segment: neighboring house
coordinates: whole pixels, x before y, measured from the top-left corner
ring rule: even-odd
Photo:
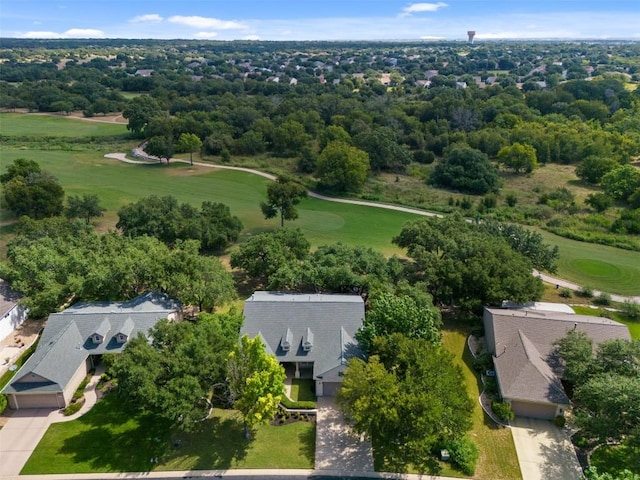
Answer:
[[[14,292],[4,280],[0,279],[0,342],[13,333],[15,329],[21,325],[27,317],[28,310],[20,305],[18,301],[20,297],[16,292]]]
[[[179,320],[181,305],[164,294],[151,292],[125,302],[105,302],[76,304],[62,312],[50,314],[36,350],[1,393],[8,394],[9,406],[14,409],[27,408],[63,408],[68,405],[77,387],[94,365],[96,357],[108,353],[120,353],[129,340],[141,333],[146,334],[161,319]]]
[[[625,325],[605,318],[572,314],[561,311],[548,311],[536,309],[540,306],[525,307],[519,308],[485,308],[484,321],[486,348],[493,356],[499,391],[504,400],[511,405],[515,415],[536,418],[551,419],[558,415],[563,415],[570,402],[560,381],[561,365],[554,342],[563,337],[571,330],[583,331],[594,342],[594,350],[600,342],[615,339],[631,340],[628,329]]]
[[[245,320],[241,330],[241,335],[247,334],[251,338],[259,336],[265,344],[265,348],[296,378],[312,378],[315,382],[317,396],[334,396],[343,381],[342,377],[348,359],[361,354],[354,337],[356,332],[362,325],[364,317],[364,301],[359,295],[309,294],[292,294],[273,292],[257,291],[245,302],[244,311]]]

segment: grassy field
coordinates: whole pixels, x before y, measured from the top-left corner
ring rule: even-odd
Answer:
[[[583,285],[588,285],[596,289],[607,292],[633,296],[640,295],[640,252],[629,251],[606,246],[570,240],[538,229],[548,243],[558,245],[560,252],[560,257],[558,261],[558,277]]]
[[[127,133],[126,124],[115,124],[77,119],[69,116],[45,115],[27,115],[16,113],[0,113],[0,133],[4,136],[31,137],[43,136],[54,137],[81,137],[118,135]]]
[[[313,390],[313,385],[314,381],[310,379],[291,379],[291,393],[290,397],[294,402],[303,401],[307,401],[316,402],[317,398]]]
[[[455,356],[455,361],[462,369],[468,392],[474,401],[473,420],[473,428],[469,435],[478,446],[480,455],[474,478],[498,480],[516,480],[522,478],[518,462],[514,443],[510,430],[496,425],[490,418],[485,415],[477,399],[481,392],[481,384],[478,377],[472,368],[472,357],[466,345],[466,339],[469,333],[469,329],[467,325],[445,321],[443,333],[443,345]],[[445,464],[442,475],[458,477],[462,476]]]
[[[629,329],[630,334],[633,339],[640,339],[640,320],[632,320],[628,318],[620,312],[612,311],[605,311],[601,308],[597,307],[572,305],[573,310],[578,314],[597,316],[602,316],[605,314],[613,320],[625,324]]]
[[[170,431],[164,422],[155,417],[133,414],[121,408],[120,403],[115,397],[108,396],[97,404],[91,411],[75,421],[52,424],[23,469],[22,474],[114,472],[161,470],[217,469],[238,468],[313,468],[315,447],[315,426],[309,423],[297,422],[282,426],[264,425],[257,427],[254,438],[250,441],[244,440],[242,424],[236,411],[215,409],[211,418],[201,423],[197,430],[189,434]],[[158,457],[158,464],[151,464],[150,459]]]

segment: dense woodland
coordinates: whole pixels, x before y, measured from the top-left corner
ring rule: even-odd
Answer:
[[[148,140],[147,151],[164,159],[182,152],[233,163],[259,162],[267,170],[295,175],[307,186],[377,200],[389,200],[442,211],[460,210],[467,215],[491,216],[508,221],[539,225],[563,236],[640,250],[640,172],[634,164],[640,152],[639,44],[621,42],[543,43],[488,43],[473,45],[458,43],[325,43],[156,41],[8,40],[1,49],[0,108],[47,112],[83,112],[87,117],[122,111],[132,135]],[[533,170],[553,163],[573,167],[581,185],[592,193],[578,200],[570,184],[549,188],[534,186],[535,202],[525,202],[516,190],[503,188],[515,177],[527,177]],[[452,194],[430,197],[432,188]],[[398,189],[401,184],[412,183],[409,192]]]

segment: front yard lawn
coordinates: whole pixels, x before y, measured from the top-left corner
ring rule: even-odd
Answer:
[[[456,357],[454,361],[461,367],[467,385],[468,393],[474,401],[473,420],[473,427],[469,434],[470,438],[477,444],[479,452],[479,458],[474,478],[498,480],[517,480],[522,478],[520,470],[514,443],[510,429],[498,426],[484,413],[478,401],[482,386],[478,376],[472,368],[473,358],[466,345],[466,340],[470,332],[469,325],[451,320],[445,320],[443,331],[443,346]],[[443,464],[442,475],[459,477],[463,476],[447,464]]]
[[[303,401],[307,401],[316,402],[317,398],[314,392],[314,381],[311,379],[291,379],[291,399],[295,402]]]
[[[52,424],[23,469],[21,474],[113,472],[142,472],[152,470],[254,468],[313,468],[315,452],[315,424],[298,422],[282,426],[262,425],[257,427],[252,441],[245,441],[239,414],[235,411],[215,409],[211,418],[201,423],[194,432],[187,434],[171,430],[164,421],[154,416],[131,413],[124,408],[115,395],[109,395],[95,405],[91,411],[75,421]],[[150,461],[157,458],[157,464]]]
[[[590,458],[591,465],[597,467],[599,473],[609,473],[613,475],[620,473],[626,469],[636,473],[640,471],[640,447],[623,443],[619,445],[605,445],[598,448],[594,451]]]

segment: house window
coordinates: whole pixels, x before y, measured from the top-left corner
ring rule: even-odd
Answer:
[[[96,334],[94,334],[93,337],[93,341],[95,344],[99,344],[102,343],[102,337],[100,335]]]

